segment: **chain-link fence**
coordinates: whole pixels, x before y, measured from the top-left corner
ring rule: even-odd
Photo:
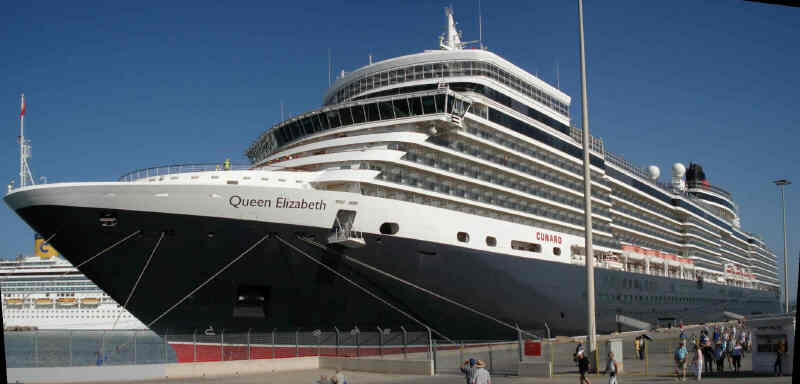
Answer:
[[[427,331],[407,330],[403,327],[393,329],[377,327],[373,330],[361,330],[356,327],[348,330],[333,329],[329,330],[296,331],[274,330],[270,332],[230,332],[196,331],[191,334],[177,334],[167,333],[160,336],[150,331],[40,331],[4,332],[7,367],[44,367],[173,363],[268,359],[313,356],[326,356],[422,360],[430,359],[430,337]]]
[[[72,366],[145,364],[171,362],[177,361],[175,352],[168,346],[166,340],[149,331],[56,331],[41,331],[5,332],[4,336],[7,367],[49,367]]]

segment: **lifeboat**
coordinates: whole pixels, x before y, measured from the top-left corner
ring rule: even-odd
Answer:
[[[77,304],[77,302],[75,298],[58,298],[56,303],[60,306],[67,306],[65,307],[73,306]]]
[[[84,305],[95,305],[99,304],[100,300],[101,299],[95,298],[84,298],[81,300],[81,304]]]
[[[16,306],[22,305],[24,302],[24,300],[22,299],[18,299],[14,298],[16,299],[6,299],[6,301],[5,301],[7,305]]]
[[[51,305],[53,304],[53,300],[49,298],[40,298],[35,300],[35,304],[38,305],[42,306],[45,305]]]

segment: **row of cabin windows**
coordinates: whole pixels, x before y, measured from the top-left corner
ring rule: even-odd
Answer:
[[[467,185],[462,181],[431,175],[426,175],[417,170],[388,164],[384,166],[370,167],[370,169],[383,171],[377,177],[378,179],[437,192],[531,214],[546,217],[580,226],[583,225],[583,214],[569,211],[562,208],[531,201],[525,198],[479,186]],[[513,187],[506,183],[509,187],[525,193],[569,205],[567,197],[548,189],[534,187],[532,183],[524,185],[515,183]],[[456,173],[490,182],[495,175],[478,167],[464,167],[460,165],[454,168]],[[592,225],[596,230],[610,233],[611,229],[607,222],[598,220]],[[609,217],[608,209],[600,206],[593,206],[593,213]],[[417,159],[413,155],[410,159]]]
[[[579,178],[575,181],[563,179],[548,170],[547,174],[551,175],[552,181],[564,186],[582,191],[583,185],[583,167],[563,159],[558,154],[551,154],[514,138],[492,130],[480,129],[474,123],[467,123],[465,131],[475,136],[510,149],[515,152],[540,160],[557,168],[565,170]],[[495,159],[501,164],[524,173],[529,173],[530,169],[536,169],[527,165],[531,163],[522,157],[511,159],[506,159],[507,155],[502,158]],[[592,189],[592,196],[610,202],[610,197],[604,190]],[[607,181],[599,173],[592,171],[591,178],[596,183],[607,186]],[[454,141],[446,143],[450,148],[463,152]]]
[[[511,240],[511,248],[515,250],[520,250],[532,252],[537,253],[541,253],[542,249],[540,244],[526,242],[515,240]],[[457,241],[464,243],[468,243],[470,239],[469,233],[464,232],[457,232]],[[492,236],[487,236],[485,240],[487,246],[492,247],[497,247],[497,239]],[[553,247],[553,254],[557,256],[561,255],[561,249],[558,247]]]
[[[406,151],[405,160],[459,174],[533,195],[583,210],[583,198],[565,193],[552,187],[498,171],[473,162],[466,162],[460,158],[437,152],[430,151],[426,148],[412,145],[396,144],[389,147]],[[582,193],[582,186],[568,181],[553,175],[545,170],[534,167],[518,167],[519,171]],[[456,147],[458,151],[496,163],[500,164],[502,156],[492,153],[480,152],[473,147],[465,146],[460,143]],[[610,218],[610,210],[605,206],[597,204],[592,207],[593,213]],[[595,191],[594,196],[598,197],[601,193]],[[580,223],[571,221],[573,224],[580,225]]]
[[[519,216],[474,206],[451,200],[434,197],[408,191],[394,189],[390,187],[380,186],[362,183],[361,188],[361,193],[366,196],[370,196],[393,199],[457,211],[535,227],[546,230],[556,231],[577,236],[582,236],[583,232],[568,227],[564,227],[526,217]],[[616,239],[598,235],[593,236],[593,244],[611,248],[620,248]],[[368,169],[383,171],[384,167],[371,162]]]

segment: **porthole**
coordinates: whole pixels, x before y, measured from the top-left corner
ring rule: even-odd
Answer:
[[[561,255],[561,251],[560,247],[554,247],[553,249],[553,253],[556,257],[557,256]]]
[[[491,236],[487,236],[486,238],[486,242],[487,246],[494,247],[496,246],[497,242],[496,238]]]
[[[463,243],[469,242],[469,235],[465,232],[458,232],[457,234],[457,238],[459,242],[465,242]]]
[[[395,223],[386,222],[381,225],[379,229],[380,233],[383,234],[388,235],[392,235],[396,234],[399,230],[399,224]]]

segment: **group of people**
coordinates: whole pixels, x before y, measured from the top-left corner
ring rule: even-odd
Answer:
[[[716,326],[711,329],[707,327],[701,329],[699,335],[692,335],[690,343],[691,349],[691,364],[695,370],[697,380],[702,380],[702,374],[714,372],[715,365],[717,373],[723,373],[727,362],[728,370],[737,373],[741,370],[741,361],[745,353],[750,351],[752,346],[752,333],[739,324],[731,326]],[[687,343],[688,337],[683,329],[680,335],[680,344],[674,352],[675,368],[676,376],[681,380],[685,380],[687,366],[690,352]]]
[[[489,371],[486,369],[486,365],[483,360],[477,360],[472,358],[465,361],[460,368],[461,372],[465,375],[466,384],[491,384],[491,379]]]
[[[591,362],[589,358],[586,354],[582,344],[579,340],[574,357],[574,361],[577,363],[579,371],[579,384],[592,384],[587,376],[590,371]],[[609,352],[604,373],[609,376],[609,384],[618,384],[617,377],[619,373],[619,367],[613,352]]]

